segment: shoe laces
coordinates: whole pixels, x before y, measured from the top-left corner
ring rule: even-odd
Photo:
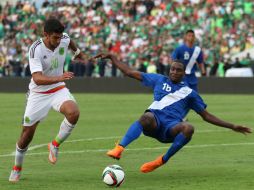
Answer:
[[[20,175],[21,171],[16,170],[12,170],[11,177],[12,178],[16,178]]]
[[[55,154],[57,155],[59,150],[59,147],[57,147],[52,144],[51,145],[51,149],[54,153]]]

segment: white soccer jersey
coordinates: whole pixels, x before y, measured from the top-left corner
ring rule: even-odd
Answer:
[[[43,75],[50,76],[61,76],[63,73],[63,69],[66,56],[66,55],[70,41],[68,34],[64,33],[63,34],[63,35],[59,45],[54,51],[51,50],[46,47],[42,39],[40,39],[34,42],[31,46],[29,50],[29,64],[31,73],[38,72],[42,72]],[[36,92],[45,92],[56,87],[66,84],[63,82],[61,82],[49,85],[37,85],[32,78],[29,87],[30,90]]]

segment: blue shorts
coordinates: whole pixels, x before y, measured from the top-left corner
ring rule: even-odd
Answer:
[[[144,129],[143,133],[146,137],[147,136],[157,139],[160,142],[165,143],[169,143],[173,142],[174,138],[176,138],[171,135],[171,129],[175,126],[181,122],[181,121],[170,119],[165,119],[158,114],[153,110],[146,110],[146,112],[150,112],[154,114],[156,120],[157,126],[156,130],[152,132],[146,132]]]

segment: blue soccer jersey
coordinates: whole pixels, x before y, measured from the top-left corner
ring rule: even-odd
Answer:
[[[200,47],[196,46],[195,46],[191,48],[185,45],[185,44],[181,44],[183,45],[178,46],[173,52],[171,56],[173,60],[178,59],[176,60],[181,60],[184,64],[186,68],[185,72],[186,74],[185,78],[184,76],[184,81],[186,81],[186,83],[192,85],[196,85],[197,83],[197,79],[195,75],[195,73],[197,69],[196,62],[200,64],[203,63],[203,54]]]
[[[153,103],[149,106],[148,110],[154,113],[157,123],[158,128],[164,128],[168,129],[176,125],[177,123],[182,122],[182,120],[186,115],[190,109],[191,109],[198,113],[202,112],[206,107],[206,105],[198,93],[190,88],[183,82],[175,84],[167,77],[163,75],[155,74],[150,74],[142,73],[142,81],[143,85],[147,86],[152,88],[154,93],[154,99]],[[163,142],[163,139],[157,139]]]

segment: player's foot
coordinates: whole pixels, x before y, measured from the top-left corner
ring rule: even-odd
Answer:
[[[21,174],[21,172],[22,168],[20,167],[14,166],[11,172],[9,179],[10,182],[18,182],[20,178]]]
[[[49,156],[48,157],[50,163],[55,164],[57,161],[59,148],[55,146],[51,143],[48,143]]]
[[[108,156],[118,160],[121,158],[121,154],[124,150],[124,147],[120,146],[122,145],[116,144],[115,148],[111,150],[110,149],[107,153]]]
[[[161,166],[164,164],[162,157],[163,156],[159,156],[156,160],[149,162],[146,163],[141,166],[140,171],[144,173],[152,172],[152,171]]]

